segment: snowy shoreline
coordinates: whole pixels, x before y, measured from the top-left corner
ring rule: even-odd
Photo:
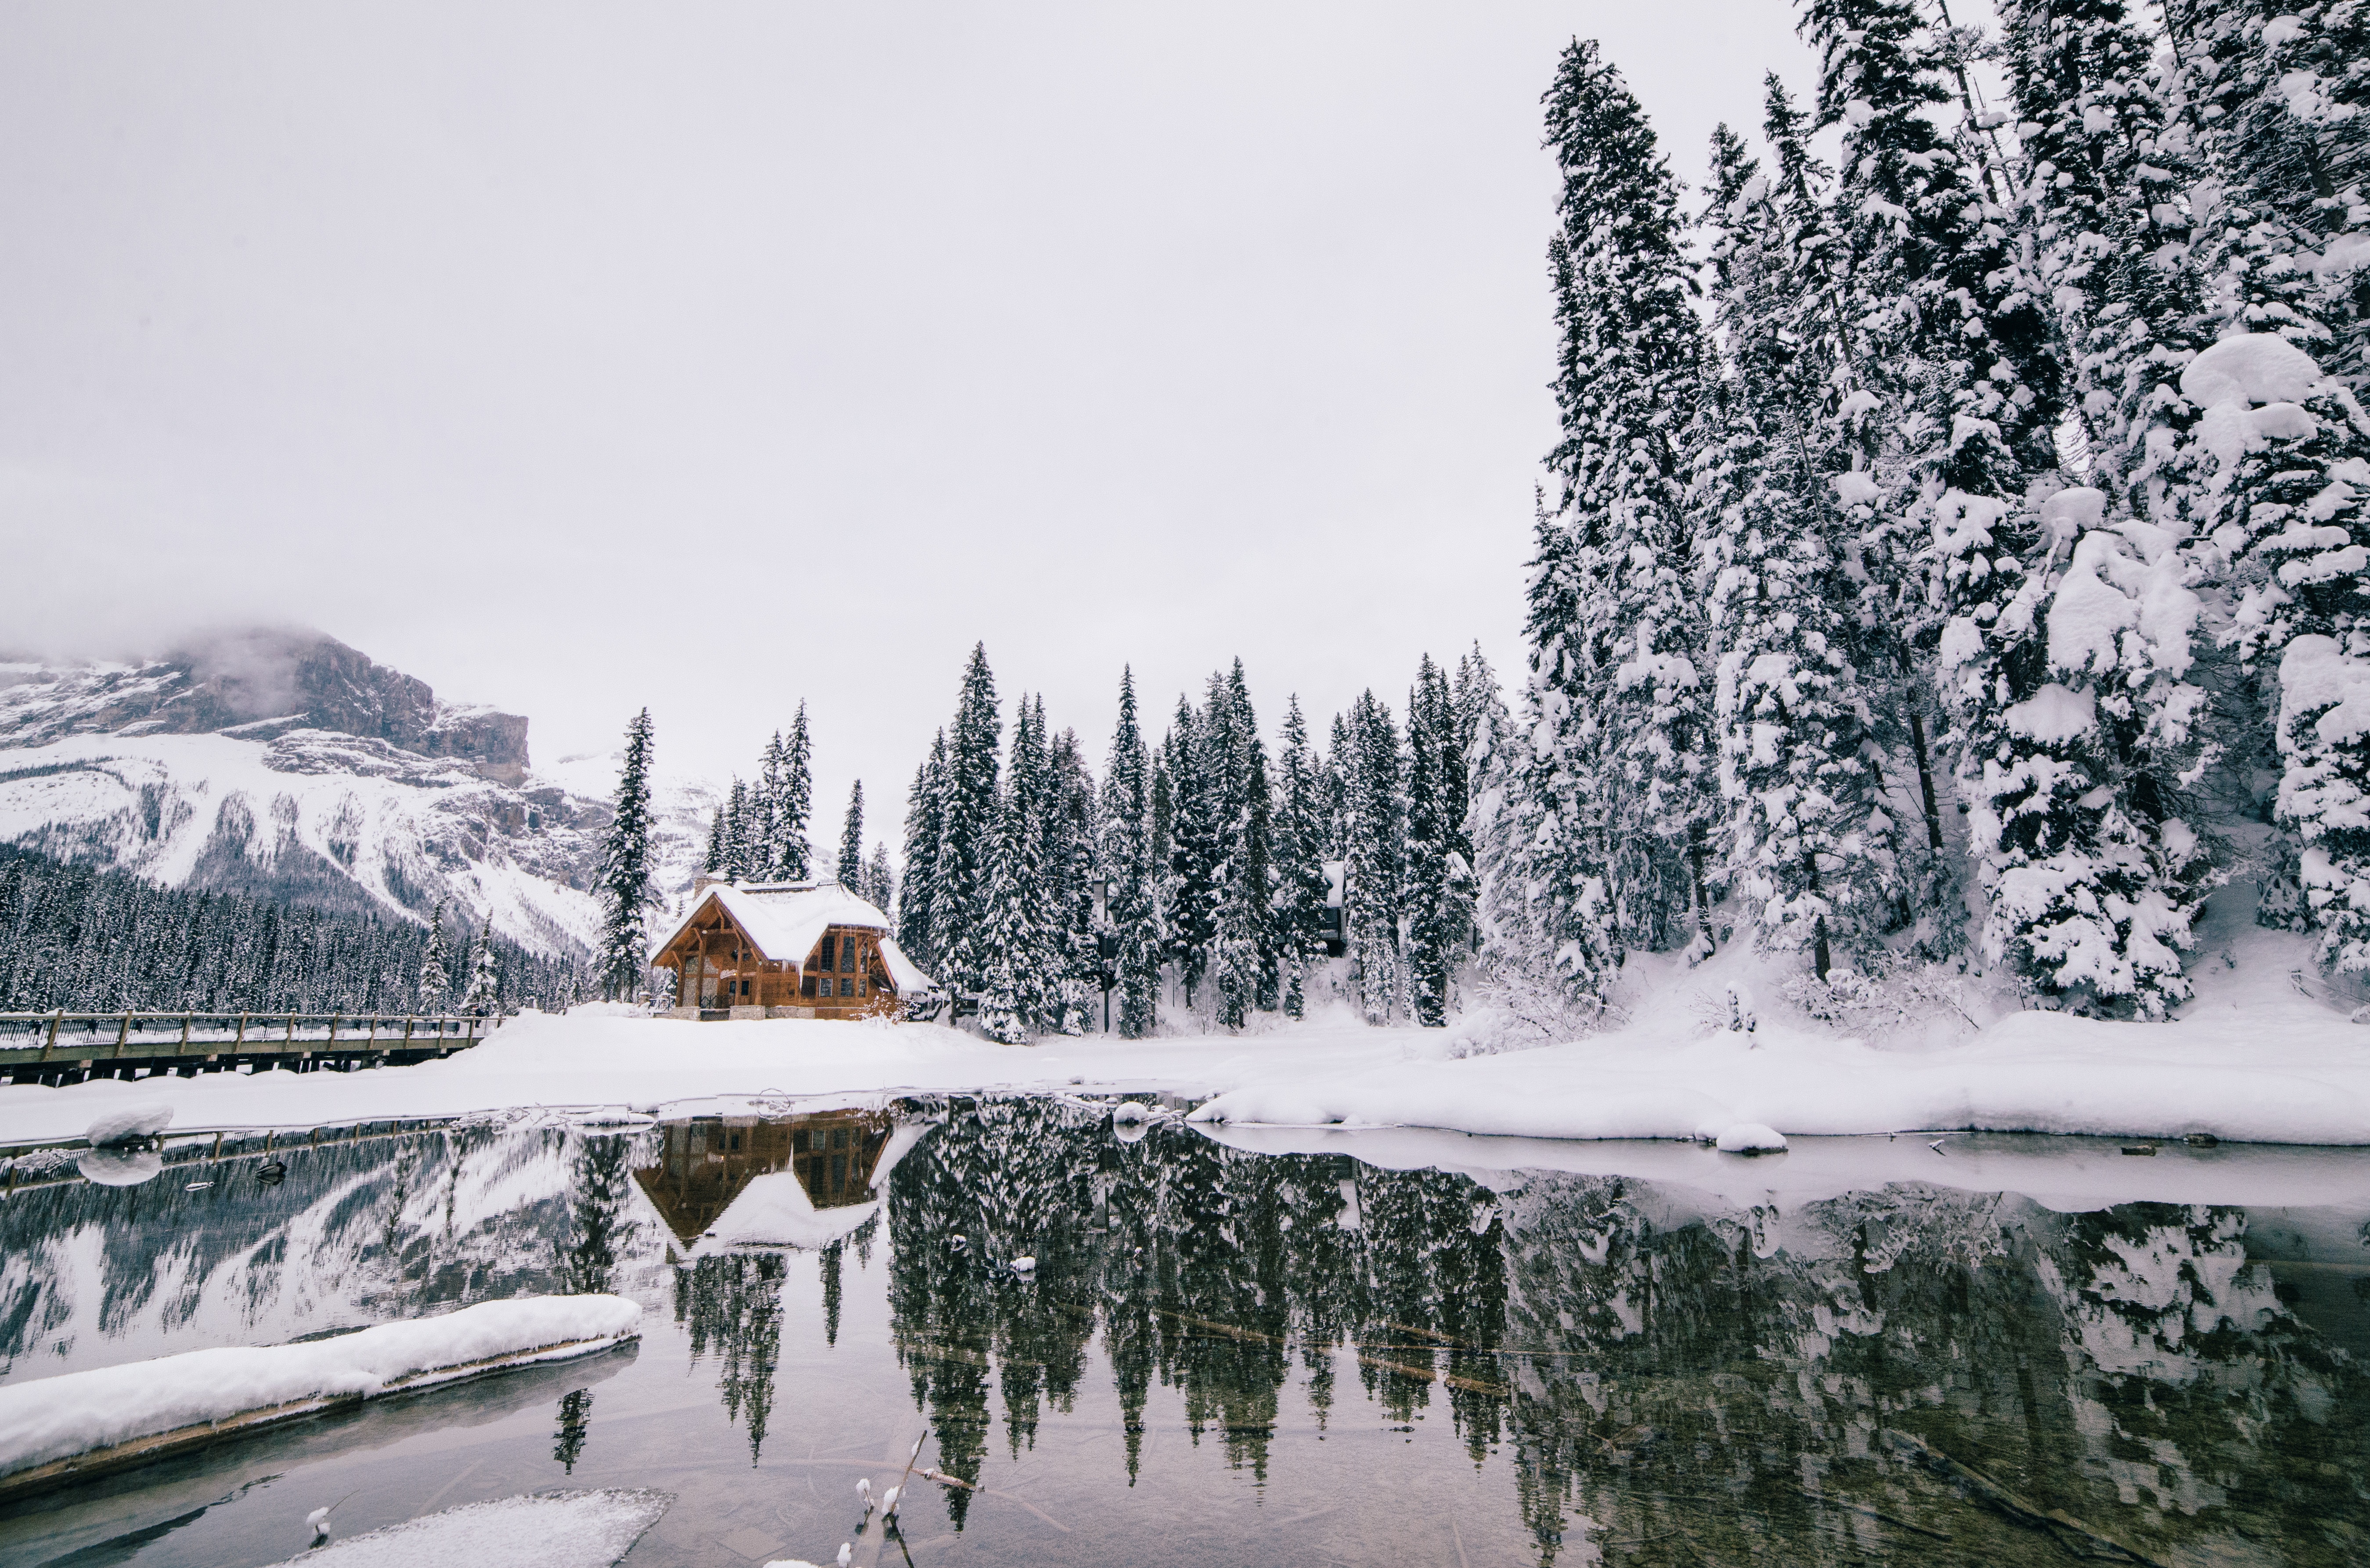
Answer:
[[[1887,1047],[1768,1020],[1752,1034],[1691,1026],[1669,1006],[1615,1032],[1537,1049],[1452,1059],[1457,1031],[1373,1028],[1338,1018],[1237,1035],[1052,1038],[1028,1047],[1000,1046],[943,1027],[789,1020],[706,1024],[581,1012],[517,1019],[489,1043],[448,1060],[350,1074],[259,1074],[0,1088],[0,1143],[76,1139],[98,1117],[140,1101],[170,1105],[174,1130],[306,1125],[550,1107],[627,1106],[647,1114],[696,1101],[940,1092],[1158,1090],[1205,1100],[1197,1119],[1232,1124],[1432,1127],[1473,1134],[1564,1139],[1706,1139],[1739,1124],[1762,1123],[1789,1136],[1962,1129],[2163,1138],[2199,1133],[2233,1142],[2370,1146],[2370,1031],[2308,999],[2249,996],[2167,1024],[2112,1023],[2049,1013],[2010,1013],[1953,1043]]]

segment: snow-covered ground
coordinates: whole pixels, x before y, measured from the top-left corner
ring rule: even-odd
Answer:
[[[1173,1033],[1134,1043],[1099,1034],[1008,1047],[938,1025],[783,1020],[703,1023],[633,1016],[603,1005],[512,1020],[487,1043],[440,1062],[357,1073],[105,1080],[63,1089],[0,1085],[0,1143],[75,1139],[103,1116],[153,1101],[171,1107],[173,1131],[437,1116],[523,1107],[662,1106],[720,1097],[878,1095],[902,1090],[1156,1090],[1208,1100],[1196,1117],[1230,1124],[1422,1126],[1537,1139],[1709,1138],[1751,1123],[1792,1137],[1955,1128],[2167,1138],[2202,1132],[2229,1141],[2370,1146],[2370,1024],[2349,1021],[2364,997],[2311,970],[2309,937],[2256,928],[2249,888],[2217,894],[2198,930],[2195,996],[2169,1023],[2123,1023],[2015,1009],[1974,976],[1912,1005],[1819,1021],[1782,993],[1801,963],[1733,946],[1692,970],[1675,954],[1631,958],[1620,1026],[1564,1043],[1475,1055],[1508,1033],[1503,1019],[1480,1014],[1443,1030],[1365,1026],[1336,999],[1299,1024],[1267,1017],[1243,1034]]]

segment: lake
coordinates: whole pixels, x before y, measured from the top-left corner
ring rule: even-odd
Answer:
[[[266,1564],[303,1553],[305,1514],[330,1504],[340,1538],[462,1504],[550,1488],[654,1487],[676,1497],[628,1564],[826,1562],[1025,1564],[1985,1563],[2345,1564],[2370,1559],[2370,1151],[2167,1148],[2142,1159],[2098,1140],[1993,1137],[1808,1140],[1757,1161],[1685,1145],[1556,1145],[1405,1133],[1201,1131],[1162,1106],[1130,1125],[1093,1101],[1038,1097],[755,1107],[627,1127],[546,1124],[534,1115],[185,1143],[156,1170],[23,1183],[0,1200],[0,1380],[14,1381],[224,1343],[274,1343],[524,1293],[614,1289],[646,1308],[638,1346],[321,1418],[21,1504],[0,1515],[0,1560],[14,1564]],[[895,1485],[924,1439],[896,1531],[863,1519],[856,1482]]]

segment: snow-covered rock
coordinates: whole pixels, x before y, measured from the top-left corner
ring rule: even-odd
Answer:
[[[174,1113],[171,1105],[152,1101],[111,1110],[94,1120],[86,1132],[86,1141],[96,1148],[130,1142],[155,1136],[170,1124]]]
[[[1759,1123],[1739,1123],[1727,1127],[1717,1136],[1715,1146],[1718,1150],[1728,1153],[1756,1154],[1786,1151],[1788,1146],[1786,1137],[1772,1128]]]

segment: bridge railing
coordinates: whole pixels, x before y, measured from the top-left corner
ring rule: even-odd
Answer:
[[[443,1050],[475,1044],[503,1021],[500,1015],[344,1014],[178,1011],[72,1012],[0,1013],[0,1060],[76,1061],[137,1056],[316,1052]]]

